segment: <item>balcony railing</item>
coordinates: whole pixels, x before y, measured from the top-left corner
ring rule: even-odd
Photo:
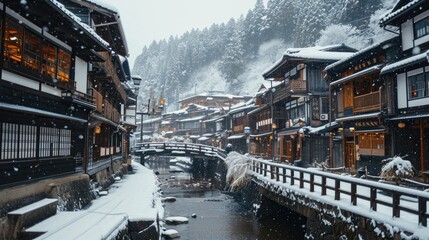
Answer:
[[[307,89],[306,85],[306,81],[302,80],[289,80],[289,82],[284,86],[277,89],[276,90],[274,93],[274,102],[277,102],[282,100],[290,96],[295,93],[305,93]]]
[[[364,112],[376,110],[380,108],[380,99],[381,101],[380,95],[380,91],[379,91],[371,93],[362,95],[354,97],[354,113]]]
[[[127,99],[127,95],[126,95],[125,91],[122,86],[119,78],[116,72],[116,70],[115,66],[112,61],[112,58],[108,52],[98,52],[102,57],[106,59],[106,61],[104,62],[97,63],[99,66],[107,71],[107,77],[111,78],[119,94],[124,101]]]
[[[95,99],[91,93],[90,95],[77,91],[70,91],[66,90],[68,91],[63,91],[61,95],[63,99],[65,99],[74,102],[78,102],[85,103],[89,105],[95,105]]]
[[[103,98],[101,94],[97,91],[96,90],[92,89],[92,95],[94,98],[96,107],[96,111],[101,114],[102,112],[103,114]]]

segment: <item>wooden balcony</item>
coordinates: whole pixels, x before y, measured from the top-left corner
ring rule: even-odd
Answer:
[[[303,93],[307,92],[306,81],[302,80],[290,80],[289,83],[277,89],[274,93],[274,102],[277,102],[287,98],[296,93]]]
[[[92,109],[95,109],[95,100],[92,94],[86,94],[78,91],[72,91],[66,90],[61,93],[62,99],[72,102],[84,105]]]
[[[93,89],[92,90],[92,95],[95,101],[96,109],[95,109],[98,113],[102,114],[103,112],[103,98],[101,94],[97,91]]]
[[[354,97],[354,105],[353,112],[356,113],[378,110],[380,107],[380,101],[381,99],[379,90],[378,92],[374,92]]]
[[[126,93],[122,86],[119,78],[116,72],[116,70],[115,66],[112,61],[112,58],[108,52],[97,52],[107,61],[96,63],[99,67],[100,67],[106,70],[107,74],[106,73],[106,77],[112,79],[114,85],[119,94],[124,102],[126,101],[127,97]]]

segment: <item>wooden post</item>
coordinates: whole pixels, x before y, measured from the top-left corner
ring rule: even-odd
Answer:
[[[356,195],[357,188],[356,183],[351,183],[351,201],[352,205],[356,206],[357,202],[357,193]]]
[[[310,173],[310,192],[314,192],[314,174],[312,173]]]
[[[279,171],[279,167],[277,166],[275,167],[276,173],[276,181],[279,181],[280,179]]]
[[[301,170],[300,172],[299,179],[300,180],[299,187],[300,188],[304,188],[304,174]]]
[[[322,196],[326,195],[326,177],[324,176],[322,176],[322,180],[321,187],[322,188],[321,193]]]
[[[371,210],[376,211],[377,209],[377,200],[376,202],[377,194],[377,189],[375,187],[371,187],[370,194],[370,206]]]
[[[283,173],[282,171],[283,179],[283,183],[284,183],[288,182],[286,180],[286,168],[283,167],[282,169]]]
[[[392,199],[392,216],[395,217],[400,217],[400,207],[399,209],[400,201],[400,194],[396,192],[393,192]]]
[[[340,180],[336,179],[335,180],[335,200],[340,200]]]
[[[291,170],[291,185],[294,185],[294,179],[295,181],[294,176],[294,170]]]
[[[427,227],[427,218],[426,214],[427,210],[427,202],[425,198],[419,197],[418,199],[418,203],[419,207],[418,210],[419,220],[419,224],[420,224],[425,227]]]
[[[424,139],[424,130],[423,121],[424,120],[420,119],[420,156],[421,166],[422,178],[425,179],[425,174],[422,173],[425,172],[425,155],[424,146],[425,148]]]

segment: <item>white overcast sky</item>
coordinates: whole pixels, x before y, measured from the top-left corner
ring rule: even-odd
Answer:
[[[154,40],[168,39],[169,35],[178,36],[193,28],[197,28],[201,29],[210,26],[214,23],[226,23],[231,17],[238,18],[241,14],[246,15],[247,12],[254,7],[256,0],[104,0],[117,8],[120,12],[121,19],[125,32],[130,54],[129,59],[132,69],[136,57],[140,54],[144,46],[148,46]]]

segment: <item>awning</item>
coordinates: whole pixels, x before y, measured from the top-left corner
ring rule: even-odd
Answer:
[[[362,77],[367,75],[375,73],[380,72],[381,68],[382,68],[382,64],[378,65],[376,65],[374,66],[363,70],[350,75],[335,81],[330,83],[330,86],[337,85],[344,83],[345,83],[358,77]]]
[[[420,118],[429,118],[429,114],[418,114],[416,115],[401,116],[393,117],[395,118],[386,119],[387,121],[391,120],[389,121],[400,120],[404,120]]]
[[[196,139],[200,137],[199,135],[190,135],[189,138],[192,139]]]
[[[207,137],[210,137],[214,135],[214,133],[206,133],[201,136]]]
[[[333,129],[339,128],[340,126],[340,124],[336,122],[332,122],[318,127],[306,127],[309,129],[309,133],[311,134],[315,134],[328,132]]]
[[[128,131],[125,128],[118,124],[106,118],[105,117],[95,113],[91,113],[90,116],[91,117],[99,120],[103,122],[118,128],[119,129],[125,132]]]
[[[363,114],[355,115],[347,117],[339,118],[338,118],[334,121],[339,122],[348,121],[361,119],[374,118],[378,117],[380,114],[379,112],[375,112],[377,113]]]
[[[355,133],[363,133],[378,132],[384,132],[387,130],[385,129],[373,129],[369,130],[356,130]]]
[[[209,138],[204,136],[199,138],[198,137],[198,141],[205,141],[209,139],[211,138]]]
[[[18,112],[31,114],[48,117],[55,118],[72,121],[74,122],[85,123],[87,122],[87,120],[79,118],[61,114],[47,111],[33,108],[24,106],[5,103],[0,103],[0,109],[9,111],[13,111]]]
[[[298,130],[301,128],[295,128],[291,130],[281,131],[283,132],[278,132],[278,135],[281,136],[291,135],[298,134]]]
[[[242,134],[237,134],[235,135],[230,136],[226,139],[230,140],[235,139],[240,139],[246,136]]]
[[[406,68],[419,63],[425,62],[427,63],[428,61],[427,56],[428,52],[425,52],[420,54],[392,63],[387,65],[381,70],[381,74],[385,74],[388,73],[393,72],[396,70],[398,70]]]
[[[258,137],[267,136],[272,134],[272,132],[266,132],[266,133],[250,135],[252,137]]]

